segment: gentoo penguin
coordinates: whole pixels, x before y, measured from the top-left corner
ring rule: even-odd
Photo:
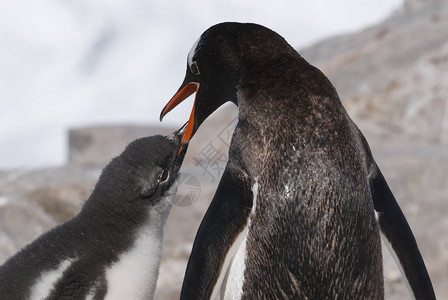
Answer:
[[[197,233],[185,275],[181,295],[182,299],[224,298],[229,299],[384,299],[384,286],[380,234],[384,237],[399,265],[414,297],[418,299],[435,299],[433,288],[424,263],[411,230],[384,178],[374,160],[364,137],[345,111],[334,87],[322,73],[303,59],[281,36],[265,27],[255,24],[223,23],[211,27],[204,32],[188,54],[185,79],[178,91],[162,111],[161,118],[190,95],[196,92],[196,97],[187,128],[182,140],[185,147],[204,120],[223,103],[230,101],[238,106],[238,122],[232,138],[227,165],[214,197]]]
[[[7,261],[0,269],[0,299],[16,300],[35,299],[151,299],[154,294],[162,252],[163,229],[177,190],[176,178],[185,154],[185,149],[179,152],[180,142],[183,132],[178,132],[166,137],[160,135],[142,138],[130,143],[123,153],[111,161],[103,171],[91,195],[85,203],[80,213],[71,220],[47,232]]]

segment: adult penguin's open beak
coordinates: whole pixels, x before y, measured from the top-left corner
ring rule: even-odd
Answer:
[[[166,105],[162,111],[160,115],[160,121],[162,121],[163,117],[169,112],[186,99],[194,93],[198,91],[200,84],[197,82],[186,82],[180,87],[178,91]],[[195,113],[196,99],[195,99],[188,123],[182,138],[181,145],[178,153],[181,153],[182,151],[188,144],[200,125],[197,121],[195,117]]]

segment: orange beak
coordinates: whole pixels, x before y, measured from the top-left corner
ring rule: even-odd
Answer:
[[[174,96],[167,104],[162,111],[160,117],[160,121],[162,121],[163,117],[183,101],[198,90],[200,85],[198,82],[190,82],[177,92]],[[186,147],[193,136],[195,132],[194,127],[195,111],[195,107],[196,99],[195,99],[188,123],[181,141],[181,146],[179,150],[178,154]]]

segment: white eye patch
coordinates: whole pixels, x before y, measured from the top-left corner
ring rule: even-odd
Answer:
[[[189,53],[188,52],[187,61],[190,70],[193,63],[193,58],[198,50],[199,38],[193,45]]]

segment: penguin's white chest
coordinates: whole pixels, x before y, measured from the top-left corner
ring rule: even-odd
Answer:
[[[146,224],[139,229],[135,238],[134,244],[125,252],[119,255],[117,262],[106,268],[105,273],[107,285],[107,292],[105,298],[109,300],[124,299],[136,300],[143,299],[152,299],[153,297],[159,272],[159,268],[162,254],[163,240],[163,228],[170,209],[168,209],[163,215],[156,212],[150,212],[151,223]]]
[[[220,295],[216,298],[225,299],[239,299],[242,297],[242,293],[244,280],[244,274],[246,267],[245,261],[246,259],[246,249],[248,230],[247,226],[239,235],[236,240],[234,246],[230,250],[228,254],[229,257],[232,257],[228,268],[223,280],[220,290]]]
[[[138,238],[132,248],[128,251],[120,255],[117,262],[106,269],[107,293],[104,299],[147,299],[153,296],[153,288],[157,280],[159,267],[162,251],[162,234],[148,228],[144,228],[139,234]]]
[[[221,274],[218,279],[212,294],[211,299],[241,299],[243,293],[244,277],[244,273],[246,269],[247,243],[247,239],[251,223],[251,218],[255,215],[257,201],[258,187],[258,182],[256,181],[252,188],[253,196],[253,204],[249,218],[245,227],[235,240],[228,252],[224,261]]]

